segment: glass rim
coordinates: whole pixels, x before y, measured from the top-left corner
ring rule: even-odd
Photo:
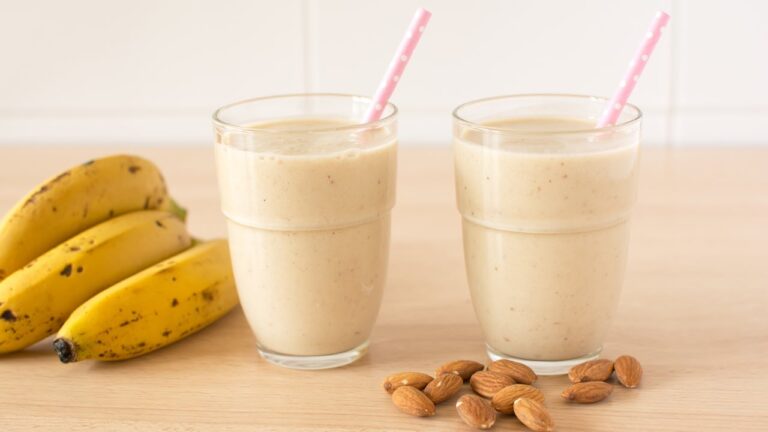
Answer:
[[[584,129],[562,130],[552,131],[543,129],[539,130],[533,129],[519,130],[500,127],[491,127],[467,119],[461,116],[460,111],[466,108],[477,105],[506,99],[513,100],[538,97],[541,98],[553,98],[581,100],[597,101],[601,101],[606,105],[611,99],[604,97],[580,94],[558,93],[524,93],[522,94],[512,94],[483,98],[470,101],[461,104],[452,111],[452,116],[454,120],[465,126],[486,131],[501,133],[516,133],[528,135],[560,135],[591,134],[612,131],[629,127],[639,122],[642,118],[642,111],[634,104],[627,103],[624,107],[634,110],[635,114],[628,120],[612,125],[605,126],[600,128]]]
[[[353,100],[358,99],[365,100],[373,104],[373,98],[361,95],[341,93],[288,93],[276,95],[263,96],[239,100],[222,106],[215,110],[212,115],[214,125],[225,128],[251,133],[271,133],[282,134],[299,133],[303,134],[310,133],[326,133],[350,131],[362,129],[368,129],[380,127],[394,120],[399,112],[398,107],[389,101],[385,106],[383,112],[391,107],[391,112],[387,115],[377,120],[364,123],[355,123],[350,125],[314,128],[307,130],[283,130],[265,127],[250,127],[225,121],[221,118],[224,111],[236,107],[256,103],[275,100],[298,98],[318,97],[325,98],[348,98]]]

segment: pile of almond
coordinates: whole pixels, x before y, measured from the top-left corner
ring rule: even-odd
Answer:
[[[544,404],[544,394],[532,385],[538,378],[532,369],[521,363],[503,359],[489,363],[487,368],[480,363],[469,360],[456,360],[442,365],[435,372],[435,377],[419,372],[404,372],[391,375],[384,380],[383,388],[392,395],[392,400],[396,407],[407,414],[423,417],[436,415],[436,404],[447,401],[461,389],[464,382],[468,381],[475,394],[464,394],[456,401],[456,408],[460,417],[466,424],[479,429],[489,429],[495,424],[497,413],[514,415],[528,428],[537,432],[554,431],[554,423]],[[564,390],[561,395],[566,400],[581,403],[593,403],[604,399],[612,393],[613,386],[606,382],[614,372],[617,380],[627,388],[636,388],[642,376],[642,369],[638,361],[632,356],[624,355],[613,361],[605,359],[593,360],[574,366],[567,376],[573,384]]]

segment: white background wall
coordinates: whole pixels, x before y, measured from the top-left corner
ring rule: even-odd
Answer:
[[[393,99],[401,109],[401,142],[405,144],[447,144],[450,136],[450,112],[457,104],[475,98],[519,92],[562,92],[610,95],[657,8],[666,9],[673,18],[631,100],[646,112],[645,141],[665,145],[741,145],[768,144],[768,0],[592,0],[588,1],[330,0],[124,0],[0,0],[0,144],[208,144],[211,139],[209,116],[215,107],[235,100],[262,95],[314,91],[372,94],[416,7],[425,6],[435,15]]]

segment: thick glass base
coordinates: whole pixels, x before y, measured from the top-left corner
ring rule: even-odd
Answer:
[[[562,375],[567,374],[571,367],[584,362],[598,358],[602,350],[602,346],[595,351],[587,355],[572,359],[548,361],[544,360],[533,360],[518,358],[501,353],[495,350],[491,346],[486,345],[488,357],[493,360],[505,359],[515,361],[526,365],[533,369],[536,374],[544,376],[549,375]]]
[[[259,346],[258,350],[261,356],[268,362],[279,366],[293,369],[310,370],[317,370],[335,368],[350,364],[361,358],[367,353],[369,342],[365,341],[364,343],[350,350],[344,352],[326,355],[305,356],[289,355],[276,353]]]

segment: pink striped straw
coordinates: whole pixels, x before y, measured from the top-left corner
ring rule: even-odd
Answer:
[[[424,8],[419,8],[416,12],[396,52],[389,65],[385,75],[378,88],[373,98],[373,101],[364,118],[365,123],[376,121],[380,118],[393,92],[421,37],[432,14]]]
[[[660,37],[663,30],[670,18],[668,14],[662,11],[658,11],[647,32],[639,48],[631,62],[618,88],[610,100],[603,112],[597,124],[598,129],[604,127],[615,124],[620,114],[623,109]]]

